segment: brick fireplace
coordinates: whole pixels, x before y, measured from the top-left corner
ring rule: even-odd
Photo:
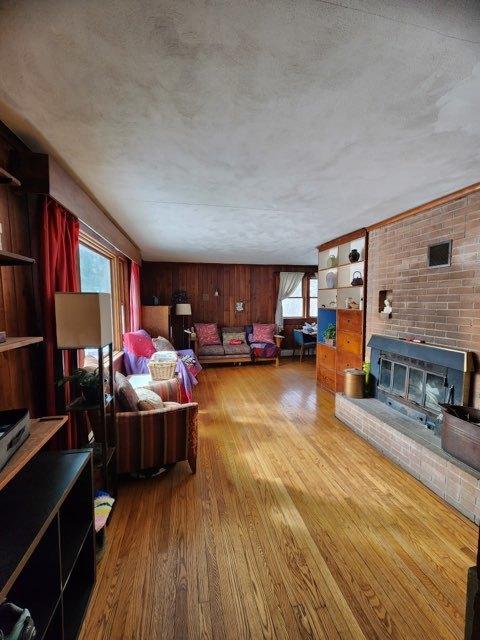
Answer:
[[[376,381],[380,381],[382,360],[378,353],[396,354],[385,366],[379,397],[364,400],[347,399],[341,394],[336,395],[336,414],[338,418],[476,523],[480,523],[480,474],[442,450],[438,430],[438,407],[429,406],[432,394],[446,402],[450,399],[480,408],[480,373],[478,363],[480,351],[480,194],[476,193],[371,231],[369,237],[368,256],[366,327],[366,344],[374,336],[386,339],[384,344],[372,342],[375,362],[371,365]],[[469,353],[468,382],[460,394],[460,380],[444,361],[433,361],[395,349],[408,337],[416,337],[445,352]],[[451,243],[451,261],[447,266],[429,267],[427,257],[430,246],[440,242]],[[409,379],[411,375],[418,377],[418,394],[410,404]],[[392,303],[392,315],[380,314],[387,291]],[[415,363],[422,362],[421,372],[415,371]],[[422,345],[425,353],[429,345]],[[368,347],[366,357],[372,355]]]
[[[370,233],[367,290],[366,337],[367,344],[372,334],[379,334],[398,338],[415,335],[432,344],[466,350],[473,352],[477,372],[474,376],[470,401],[474,406],[480,407],[480,375],[478,365],[480,350],[480,194],[476,193],[448,204],[374,230]],[[427,267],[428,247],[434,243],[452,240],[451,265],[437,268]],[[383,290],[391,291],[393,310],[391,319],[379,313],[379,292]]]

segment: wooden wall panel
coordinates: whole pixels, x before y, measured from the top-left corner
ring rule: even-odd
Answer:
[[[220,264],[144,262],[142,268],[142,304],[151,304],[153,296],[157,296],[162,304],[171,304],[171,297],[174,290],[183,289],[187,291],[193,310],[192,322],[215,322],[222,326],[244,325],[255,322],[274,322],[278,285],[278,272],[283,271],[302,271],[313,274],[316,270],[316,266]],[[303,324],[304,318],[285,321],[285,348],[291,348],[292,329]],[[177,345],[181,334],[181,320],[172,314],[174,335]],[[245,308],[244,312],[235,312],[236,301],[244,301]],[[213,295],[216,287],[221,294],[217,297]]]
[[[0,267],[0,330],[5,330],[9,336],[32,335],[41,335],[41,322],[35,306],[35,299],[38,292],[37,269],[30,266]],[[29,408],[32,415],[40,415],[42,411],[42,370],[40,364],[42,345],[0,353],[0,410],[12,408]],[[26,195],[6,185],[0,185],[0,221],[2,225],[2,249],[35,257],[38,252],[38,236],[31,234],[29,202]],[[14,148],[24,149],[23,145],[2,127],[0,131],[0,165],[8,170],[11,153]]]

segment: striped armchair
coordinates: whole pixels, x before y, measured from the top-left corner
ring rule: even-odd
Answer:
[[[116,417],[117,441],[117,461],[119,473],[137,472],[149,469],[155,469],[173,463],[181,461],[188,461],[192,473],[196,473],[196,466],[198,435],[198,406],[195,402],[182,405],[167,403],[165,408],[146,411],[128,412],[117,412]]]

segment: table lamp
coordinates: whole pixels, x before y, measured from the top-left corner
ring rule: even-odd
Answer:
[[[112,321],[111,294],[105,293],[55,293],[55,302],[57,345],[59,349],[101,348],[112,343],[113,338]]]
[[[185,337],[185,316],[192,316],[191,304],[187,303],[176,303],[176,316],[182,316],[182,346],[184,345]]]

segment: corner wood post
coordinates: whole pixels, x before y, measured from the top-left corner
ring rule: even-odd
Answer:
[[[284,336],[275,335],[275,342],[278,350],[277,355],[275,361],[276,366],[278,367],[280,362],[279,360],[281,349],[281,345],[284,338]]]

